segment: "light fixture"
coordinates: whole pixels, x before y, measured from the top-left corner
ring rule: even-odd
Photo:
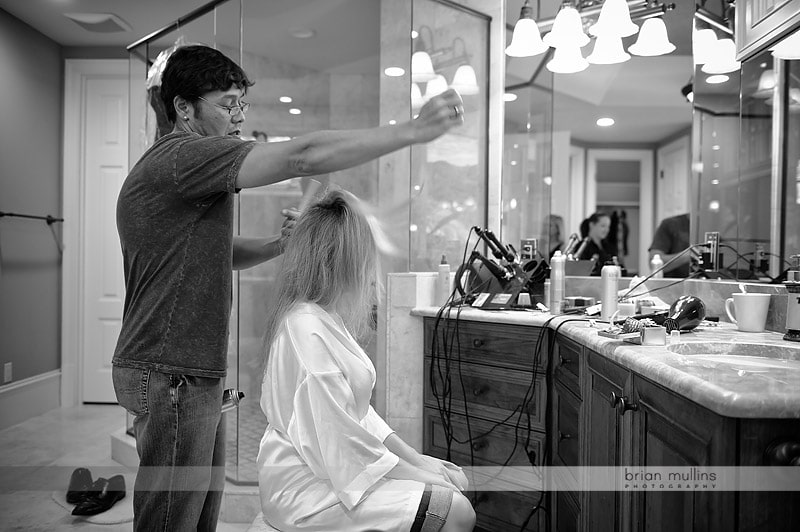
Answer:
[[[547,63],[546,68],[553,73],[567,74],[580,72],[586,69],[589,65],[588,61],[583,57],[580,51],[580,47],[576,45],[569,45],[565,44],[555,48],[553,59]]]
[[[404,75],[405,74],[405,70],[403,68],[399,67],[388,67],[384,70],[384,74],[389,77],[400,77]]]
[[[692,35],[692,45],[693,61],[694,65],[703,65],[712,58],[717,39],[716,33],[711,29],[694,29]]]
[[[632,22],[628,5],[625,0],[605,0],[602,5],[599,17],[597,22],[589,28],[589,33],[594,36],[607,35],[615,35],[619,37],[625,37],[633,35],[639,31],[639,27]]]
[[[628,48],[628,52],[638,56],[658,56],[668,54],[672,52],[676,49],[675,45],[669,41],[666,26],[662,18],[649,18],[643,23],[636,42]]]
[[[693,103],[694,98],[693,89],[693,81],[690,79],[688,83],[681,88],[681,92],[683,96],[689,103]]]
[[[424,97],[426,101],[435,96],[442,93],[448,88],[446,79],[443,75],[437,74],[434,78],[427,83],[426,89]]]
[[[478,94],[479,90],[475,72],[472,66],[468,64],[465,64],[458,67],[455,73],[450,87],[458,91],[462,95],[473,95]]]
[[[616,121],[612,118],[608,117],[601,117],[603,118],[598,118],[596,121],[596,125],[600,127],[609,127],[614,125]]]
[[[430,81],[436,77],[436,73],[435,73],[430,55],[424,50],[418,50],[413,53],[411,60],[412,81],[418,83]]]
[[[603,33],[597,36],[592,54],[587,57],[587,61],[592,64],[615,64],[624,62],[629,60],[632,57],[624,51],[621,37],[610,33]]]
[[[518,97],[515,93],[511,92],[505,92],[503,98],[505,102],[511,102],[515,101],[519,98]]]
[[[132,31],[132,27],[124,20],[118,16],[112,13],[86,13],[72,12],[62,14],[88,31],[99,33],[104,33],[125,32]]]
[[[281,96],[280,98],[279,96],[279,101],[282,103],[290,103],[294,100],[289,96]]]
[[[740,69],[741,63],[736,60],[736,47],[733,38],[722,38],[717,41],[713,49],[713,55],[701,68],[702,72],[709,74],[724,74],[736,71]]]
[[[796,60],[800,59],[800,29],[791,35],[785,38],[773,47],[771,49],[772,57],[785,60]]]
[[[311,38],[315,36],[315,32],[313,29],[301,27],[296,27],[298,28],[293,28],[289,30],[289,34],[293,37],[299,39],[307,39]]]
[[[772,96],[776,85],[776,78],[774,70],[768,68],[761,73],[756,91],[753,93],[753,97],[760,98],[768,98]]]
[[[418,84],[412,82],[411,87],[411,105],[412,109],[416,109],[420,108],[424,105],[425,101],[422,95],[421,90]]]
[[[529,57],[538,55],[546,51],[548,47],[542,40],[538,26],[532,16],[532,8],[527,0],[525,2],[521,9],[520,17],[516,23],[513,31],[511,43],[505,50],[506,55],[513,57]]]
[[[290,114],[295,115],[299,115],[303,112],[298,108],[290,108],[289,111]]]
[[[551,47],[557,48],[563,45],[571,47],[577,46],[579,48],[587,45],[590,39],[583,31],[583,25],[580,13],[576,8],[568,4],[564,4],[558,13],[553,23],[552,30],[543,37],[543,42]]]

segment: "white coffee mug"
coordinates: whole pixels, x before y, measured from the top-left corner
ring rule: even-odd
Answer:
[[[726,312],[731,321],[737,325],[740,331],[749,332],[763,332],[765,328],[768,310],[771,298],[770,294],[758,293],[734,293],[731,298],[726,299],[725,304]]]

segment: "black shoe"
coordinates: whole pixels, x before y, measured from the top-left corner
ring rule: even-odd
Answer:
[[[85,516],[98,514],[108,510],[118,501],[125,497],[125,481],[123,475],[116,475],[108,479],[98,479],[92,486],[91,491],[93,492],[90,497],[77,505],[73,510],[72,515],[80,515]]]
[[[90,489],[93,483],[90,471],[85,468],[77,468],[72,473],[66,495],[66,501],[71,504],[76,504],[81,502],[87,498],[90,494]]]

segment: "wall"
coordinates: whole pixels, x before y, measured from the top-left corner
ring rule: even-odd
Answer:
[[[0,129],[0,211],[28,214],[61,216],[61,179],[62,93],[63,65],[60,46],[0,9],[0,114],[3,120]],[[61,224],[56,223],[49,228],[44,221],[5,217],[0,219],[0,365],[12,362],[14,382],[59,369],[60,363],[60,279],[61,257],[55,240],[61,241]]]

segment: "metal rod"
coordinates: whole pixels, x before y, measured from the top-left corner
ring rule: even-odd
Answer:
[[[212,0],[212,1],[179,18],[173,22],[131,44],[127,48],[129,51],[141,45],[154,40],[189,23],[215,9],[215,7],[230,0]]]
[[[694,16],[712,26],[732,36],[734,33],[732,29],[728,27],[725,20],[718,16],[703,8],[698,6],[696,9]]]

